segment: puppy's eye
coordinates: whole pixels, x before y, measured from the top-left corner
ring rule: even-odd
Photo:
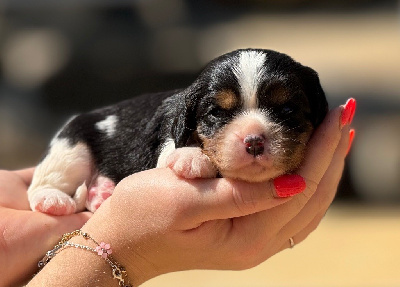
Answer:
[[[279,108],[277,111],[280,114],[285,116],[289,115],[294,112],[294,108],[292,106],[288,105],[284,105],[280,107]]]
[[[210,116],[217,118],[223,117],[225,115],[226,111],[222,110],[224,109],[218,108],[213,108],[209,113]]]
[[[285,115],[287,115],[291,114],[294,110],[292,107],[288,106],[283,106],[281,109],[281,113]]]

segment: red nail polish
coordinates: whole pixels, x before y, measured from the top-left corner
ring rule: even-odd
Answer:
[[[355,114],[357,103],[356,105],[356,101],[355,99],[351,99],[353,100],[352,105],[352,109],[349,120],[349,124],[351,124],[353,120]]]
[[[353,129],[352,128],[349,132],[349,140],[348,147],[346,155],[348,154],[351,148],[352,144],[355,134],[355,130]]]
[[[294,174],[292,175],[283,175],[274,179],[274,181],[273,181],[277,195],[282,198],[287,197],[289,197],[297,194],[301,192],[306,188],[306,184],[304,178],[299,175]]]
[[[346,103],[344,106],[344,108],[341,115],[341,127],[345,126],[343,125],[347,125],[351,124],[352,121],[355,113],[356,107],[356,102],[354,98],[350,98]]]

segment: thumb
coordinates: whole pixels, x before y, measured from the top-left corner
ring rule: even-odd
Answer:
[[[276,192],[272,182],[253,183],[223,178],[202,181],[204,186],[199,188],[204,192],[195,193],[196,198],[192,201],[196,205],[189,208],[199,211],[191,213],[198,217],[197,220],[202,222],[210,220],[234,218],[256,213],[265,210],[273,208],[290,200],[290,197],[284,198],[278,198],[275,196]]]

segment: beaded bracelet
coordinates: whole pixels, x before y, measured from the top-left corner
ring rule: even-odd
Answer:
[[[51,250],[49,250],[43,258],[43,259],[38,262],[38,267],[41,269],[53,258],[60,252],[66,248],[71,247],[89,251],[96,253],[104,259],[111,266],[112,270],[113,278],[118,280],[119,286],[128,287],[132,287],[129,281],[125,268],[116,262],[111,256],[112,250],[110,245],[103,242],[99,243],[92,238],[88,233],[83,232],[80,230],[76,230],[70,233],[65,233],[62,237],[59,243]],[[97,246],[94,248],[79,244],[72,243],[68,240],[76,236],[81,236],[87,240],[91,240]]]

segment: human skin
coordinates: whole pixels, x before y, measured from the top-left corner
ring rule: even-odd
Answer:
[[[318,225],[326,212],[334,197],[340,180],[349,143],[349,121],[343,121],[343,105],[331,111],[314,134],[309,143],[304,163],[297,172],[306,182],[306,190],[296,195],[285,198],[278,198],[273,181],[261,183],[249,183],[227,179],[197,179],[191,180],[179,178],[170,169],[155,169],[135,174],[124,179],[116,187],[113,194],[86,223],[81,229],[99,242],[103,241],[111,244],[114,259],[126,268],[129,277],[134,286],[138,286],[150,279],[169,272],[196,269],[240,270],[250,268],[259,264],[284,249],[290,247],[289,237],[297,244],[304,240]],[[27,285],[30,286],[118,286],[117,281],[112,278],[110,266],[100,257],[94,253],[86,250],[71,248],[66,248],[47,264],[41,272]],[[78,236],[70,240],[75,243],[89,245],[88,241]]]
[[[41,213],[31,211],[29,205],[26,192],[33,174],[33,168],[16,171],[0,170],[0,268],[1,272],[0,281],[0,286],[18,286],[31,279],[33,273],[37,271],[37,263],[43,256],[46,251],[57,243],[62,234],[81,227],[90,217],[92,213],[86,212],[61,217],[51,216]]]

